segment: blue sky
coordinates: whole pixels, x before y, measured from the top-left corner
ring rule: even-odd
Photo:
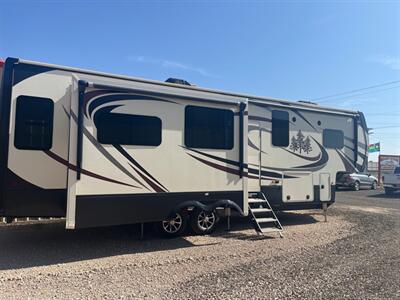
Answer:
[[[308,100],[388,82],[400,81],[400,2],[396,1],[163,1],[38,1],[2,0],[0,12],[0,57],[14,56],[22,58],[159,80],[164,80],[169,77],[183,78],[200,86],[293,100]],[[371,142],[381,141],[382,153],[400,155],[400,82],[372,89],[320,100],[323,105],[363,111],[366,115],[368,126],[376,129],[370,137]],[[376,155],[370,155],[371,159],[376,160]],[[399,127],[381,128],[386,126],[395,126]]]

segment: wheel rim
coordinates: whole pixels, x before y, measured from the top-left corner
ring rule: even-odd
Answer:
[[[355,189],[358,190],[359,188],[359,183],[357,181],[355,184]]]
[[[215,224],[216,218],[214,212],[208,212],[202,211],[198,216],[197,220],[197,224],[199,227],[200,228],[205,231],[211,229]]]
[[[377,185],[376,181],[375,183],[374,181],[372,188],[375,189],[376,189]]]
[[[164,231],[170,234],[172,234],[176,233],[181,229],[183,222],[182,216],[180,214],[176,213],[176,215],[168,220],[162,221],[162,226]]]

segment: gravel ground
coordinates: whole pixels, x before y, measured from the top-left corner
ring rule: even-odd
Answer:
[[[148,227],[145,240],[139,240],[137,226],[127,226],[75,231],[64,231],[62,222],[52,221],[41,224],[32,223],[24,224],[0,225],[0,299],[44,299],[51,298],[68,299],[85,298],[134,299],[207,298],[276,299],[281,298],[308,299],[400,299],[400,217],[400,194],[389,197],[379,191],[337,192],[337,203],[328,210],[328,222],[324,223],[320,210],[279,214],[285,230],[283,239],[273,235],[263,238],[257,237],[245,220],[234,220],[232,231],[227,233],[221,225],[218,231],[211,236],[187,236],[171,240],[157,238]]]

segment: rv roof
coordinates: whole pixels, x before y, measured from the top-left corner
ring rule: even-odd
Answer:
[[[19,60],[19,63],[22,63],[49,67],[62,70],[85,74],[103,76],[113,78],[152,84],[177,88],[177,89],[181,89],[199,91],[218,94],[228,96],[240,97],[249,99],[250,102],[264,103],[279,106],[289,106],[309,110],[320,111],[353,115],[358,115],[360,112],[335,108],[320,106],[313,103],[290,101],[282,99],[268,97],[264,97],[246,94],[242,94],[233,92],[228,92],[219,90],[203,88],[195,86],[184,85],[140,78],[134,77],[101,72],[57,65],[25,60]]]

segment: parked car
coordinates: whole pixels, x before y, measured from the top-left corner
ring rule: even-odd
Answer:
[[[394,173],[392,174],[384,174],[386,175],[382,176],[383,184],[385,191],[386,194],[391,194],[396,191],[400,190],[400,166],[399,166],[394,169]]]
[[[342,187],[351,188],[354,190],[358,191],[360,188],[365,187],[372,189],[377,189],[378,179],[370,174],[366,173],[358,173],[342,172],[338,172],[336,178],[336,188]]]

